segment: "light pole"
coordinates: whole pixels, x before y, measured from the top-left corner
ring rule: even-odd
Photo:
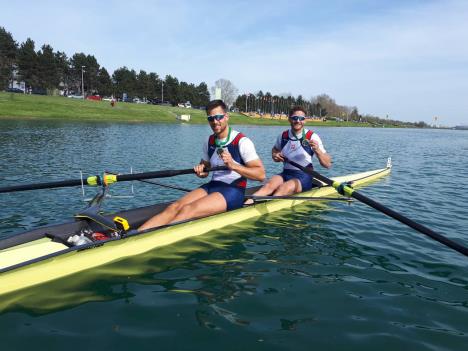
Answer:
[[[161,103],[162,105],[164,101],[163,96],[164,98],[164,83],[165,82],[161,81],[161,90],[162,88],[161,95]]]
[[[84,70],[85,66],[81,66],[82,86],[82,93],[83,99],[85,98],[84,89]]]

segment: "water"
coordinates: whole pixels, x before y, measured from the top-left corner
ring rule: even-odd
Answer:
[[[21,292],[1,302],[9,306],[0,316],[0,334],[3,344],[15,349],[69,349],[96,348],[123,350],[132,349],[295,350],[324,349],[396,350],[464,350],[468,342],[468,271],[466,258],[362,204],[327,203],[302,206],[252,220],[137,257]],[[387,157],[392,155],[394,167],[391,175],[364,189],[363,193],[467,246],[468,196],[464,188],[468,180],[468,134],[462,131],[340,128],[316,128],[334,160],[333,169],[322,172],[326,175],[337,175],[384,167]],[[87,175],[109,170],[123,172],[189,168],[200,159],[202,144],[211,130],[206,126],[135,124],[98,124],[0,121],[0,185],[77,178],[81,169]],[[38,226],[67,220],[84,206],[80,188],[1,194],[0,238]],[[135,198],[112,198],[104,208],[109,211],[175,199],[180,193],[146,184],[134,183]],[[241,127],[237,127],[253,139],[270,176],[279,170],[269,157],[274,138],[284,127]],[[190,174],[165,181],[172,184],[195,187],[202,182]],[[128,195],[132,189],[128,183],[113,186],[114,195]]]

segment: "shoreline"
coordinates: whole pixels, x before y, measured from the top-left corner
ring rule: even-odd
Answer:
[[[113,107],[106,101],[95,101],[75,99],[59,96],[27,95],[23,94],[0,92],[0,120],[29,120],[89,122],[124,123],[157,123],[179,124],[183,123],[188,125],[195,124],[206,124],[206,118],[205,111],[198,109],[190,109],[168,106],[119,102]],[[289,126],[288,120],[251,118],[240,113],[229,112],[231,124],[247,125]],[[369,123],[325,121],[326,122],[307,121],[306,126],[323,127],[352,127],[375,128],[408,128],[403,126],[387,125],[373,125]],[[181,122],[176,119],[176,115],[189,114],[191,118],[190,122]]]

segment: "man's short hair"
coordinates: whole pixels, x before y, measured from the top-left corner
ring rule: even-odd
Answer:
[[[225,103],[222,100],[218,99],[217,100],[213,100],[209,102],[205,109],[207,114],[208,115],[210,111],[214,109],[214,108],[221,107],[224,111],[225,112],[227,111],[227,107]]]
[[[304,107],[300,106],[294,106],[290,109],[289,113],[289,117],[293,116],[297,111],[301,111],[302,112],[306,115],[307,115],[307,113]]]

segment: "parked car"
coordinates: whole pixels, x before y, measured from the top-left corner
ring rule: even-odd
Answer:
[[[98,95],[90,95],[86,97],[87,100],[100,101],[103,99]]]
[[[192,107],[190,101],[188,101],[184,103],[178,103],[178,105],[176,106],[183,108],[190,108]]]
[[[25,92],[21,89],[17,88],[10,88],[6,89],[6,92],[17,93],[23,93]]]
[[[81,95],[72,95],[74,94],[66,96],[69,98],[79,99],[83,99],[83,96]]]
[[[156,98],[149,100],[151,102],[147,102],[155,105],[162,105],[169,106],[172,104],[168,101],[161,101],[160,99]]]
[[[134,103],[141,104],[146,104],[146,101],[143,99],[141,99],[137,97],[136,96],[133,100]]]
[[[33,88],[30,90],[31,94],[40,95],[47,95],[47,90],[43,88]]]

